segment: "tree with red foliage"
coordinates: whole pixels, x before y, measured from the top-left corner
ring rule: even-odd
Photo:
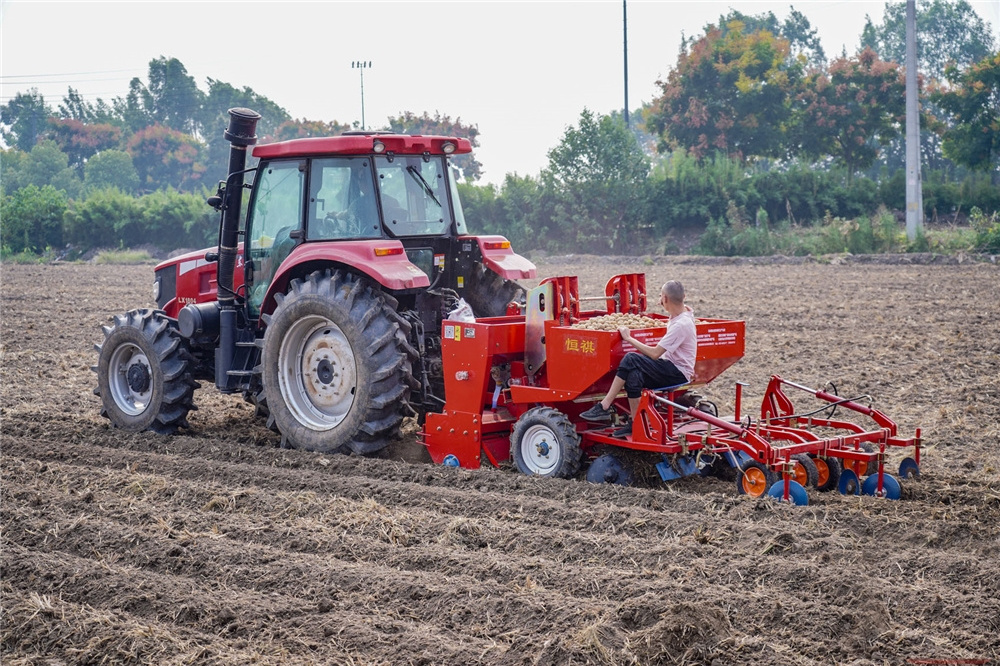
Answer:
[[[853,57],[843,57],[833,60],[826,71],[816,69],[805,78],[802,92],[797,96],[796,124],[801,152],[815,158],[831,156],[847,167],[850,175],[871,165],[878,156],[881,145],[899,134],[901,125],[905,118],[905,84],[902,71],[898,64],[882,61],[872,49],[867,48]]]
[[[47,134],[69,158],[69,165],[81,172],[87,159],[100,151],[118,146],[121,140],[122,132],[120,128],[110,124],[101,123],[87,124],[75,119],[64,119],[51,117],[46,120],[49,128]]]
[[[743,21],[733,20],[722,26],[709,25],[701,38],[682,48],[677,65],[669,74],[666,81],[657,81],[663,93],[653,103],[646,117],[647,128],[662,136],[661,148],[682,148],[699,158],[716,151],[743,160],[756,156],[783,157],[785,152],[786,125],[791,113],[790,99],[800,80],[804,59],[791,57],[789,41],[766,30],[747,31]]]
[[[127,142],[127,151],[131,156],[140,180],[140,187],[146,190],[154,190],[170,186],[182,191],[190,191],[203,183],[201,178],[205,171],[205,166],[200,158],[204,147],[199,141],[190,135],[159,125],[152,125],[135,133]]]

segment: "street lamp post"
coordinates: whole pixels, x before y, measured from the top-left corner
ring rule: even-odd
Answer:
[[[352,68],[358,69],[360,73],[361,95],[361,129],[365,130],[366,126],[365,121],[364,98],[364,70],[372,67],[372,61],[352,61]]]

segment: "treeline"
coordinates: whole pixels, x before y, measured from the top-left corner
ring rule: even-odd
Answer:
[[[903,21],[901,5],[887,4],[881,22],[868,21],[855,53],[828,59],[806,17],[793,9],[783,22],[770,13],[750,17],[734,10],[683,43],[676,64],[658,85],[661,94],[633,115],[640,120],[626,129],[620,114],[600,115],[585,109],[550,152],[548,165],[536,176],[508,175],[500,187],[476,184],[483,170],[473,153],[454,160],[466,179],[461,188],[467,217],[474,231],[504,233],[521,248],[600,253],[671,252],[673,229],[704,231],[700,251],[727,254],[788,250],[775,240],[775,233],[837,220],[866,220],[872,252],[886,247],[875,238],[888,230],[889,211],[905,207],[903,160]],[[35,91],[20,93],[0,108],[0,132],[7,147],[0,155],[0,239],[4,254],[50,248],[156,245],[165,250],[213,244],[218,220],[203,201],[224,174],[229,148],[222,135],[228,107],[246,106],[263,113],[258,133],[264,141],[341,133],[348,124],[292,119],[282,107],[252,90],[209,79],[203,92],[177,59],[160,58],[150,62],[147,82],[134,78],[125,97],[87,102],[72,87],[55,110]],[[918,42],[920,46],[924,204],[928,220],[959,220],[975,211],[981,227],[1000,207],[1000,55],[988,27],[964,0],[929,0],[918,12]],[[445,116],[407,113],[388,119],[383,129],[407,133],[458,134],[478,145],[478,127]]]

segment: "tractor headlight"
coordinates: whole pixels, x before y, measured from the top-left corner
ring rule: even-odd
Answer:
[[[449,155],[453,154],[456,148],[456,144],[450,141],[446,141],[442,144],[441,149],[444,154]]]
[[[153,301],[158,303],[161,293],[161,283],[158,277],[154,280],[153,291]]]

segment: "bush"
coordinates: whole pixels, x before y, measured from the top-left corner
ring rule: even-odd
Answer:
[[[970,214],[970,224],[976,235],[975,246],[979,250],[992,253],[1000,253],[1000,212],[995,211],[987,216],[977,207],[973,207]]]
[[[107,188],[91,192],[84,200],[75,202],[66,214],[66,233],[68,242],[84,247],[121,247],[141,244],[140,235],[137,231],[140,215],[138,200],[116,188]]]
[[[48,248],[61,247],[63,242],[63,218],[68,206],[65,195],[50,185],[40,187],[30,184],[0,199],[0,236],[5,254],[16,254],[23,251],[39,253]]]

